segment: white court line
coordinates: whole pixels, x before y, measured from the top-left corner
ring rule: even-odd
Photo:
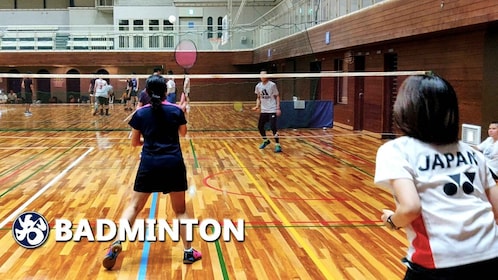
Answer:
[[[34,201],[40,196],[54,184],[58,181],[64,176],[82,160],[91,152],[95,149],[91,146],[86,152],[77,159],[74,161],[65,169],[55,177],[41,189],[34,195],[18,208],[9,216],[2,222],[0,224],[0,229],[5,227],[6,224],[10,221],[17,217],[26,207]]]

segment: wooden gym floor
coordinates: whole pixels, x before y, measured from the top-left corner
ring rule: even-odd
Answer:
[[[0,105],[0,249],[0,279],[355,279],[401,279],[405,269],[399,260],[405,255],[406,243],[403,231],[390,231],[380,223],[381,209],[394,207],[391,194],[373,184],[376,150],[383,141],[366,135],[338,128],[322,129],[288,129],[280,131],[283,153],[273,153],[274,143],[263,150],[257,149],[261,141],[256,128],[258,114],[249,110],[251,104],[244,104],[244,111],[235,111],[233,104],[193,104],[188,118],[189,134],[181,140],[190,188],[187,194],[187,205],[193,217],[201,220],[207,218],[235,220],[241,218],[245,220],[245,242],[229,241],[203,242],[197,234],[192,245],[203,253],[203,259],[191,265],[182,264],[182,243],[164,242],[126,242],[114,269],[108,272],[100,265],[109,242],[55,242],[53,231],[44,245],[36,249],[25,249],[15,242],[11,229],[13,220],[24,211],[40,212],[53,227],[54,219],[68,219],[77,224],[80,219],[119,219],[131,190],[138,165],[140,148],[132,148],[128,137],[130,129],[124,120],[131,113],[120,104],[111,105],[110,116],[92,116],[89,104],[33,105],[31,117],[25,117],[23,105]],[[160,194],[155,201],[151,198],[138,218],[146,218],[150,215],[170,221],[174,218],[167,196]]]

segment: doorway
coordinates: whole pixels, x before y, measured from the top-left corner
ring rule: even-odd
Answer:
[[[354,91],[355,95],[354,100],[355,104],[354,113],[354,124],[353,129],[359,131],[363,130],[364,126],[364,82],[365,78],[357,76],[354,79]],[[354,56],[354,72],[361,72],[365,71],[365,56]]]

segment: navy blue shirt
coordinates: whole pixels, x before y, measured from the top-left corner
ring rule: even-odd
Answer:
[[[149,95],[148,94],[144,88],[139,94],[139,98],[138,96],[139,102],[143,103],[142,104],[142,106],[149,104],[150,104],[150,100],[151,100]]]
[[[178,130],[180,126],[187,123],[184,113],[179,107],[172,104],[162,104],[162,111],[158,112],[160,116],[154,114],[152,106],[145,106],[137,110],[129,122],[130,126],[140,131],[144,138],[144,144],[142,148],[142,155],[172,155],[176,157],[182,158],[182,154],[181,150]]]

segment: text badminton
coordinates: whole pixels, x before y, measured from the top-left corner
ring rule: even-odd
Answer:
[[[240,242],[244,241],[245,237],[245,225],[243,219],[238,219],[236,223],[228,219],[224,219],[222,225],[216,219],[205,219],[201,221],[194,219],[175,219],[170,223],[162,219],[137,219],[132,227],[127,220],[121,220],[118,227],[114,221],[107,219],[97,219],[93,227],[87,219],[81,219],[76,226],[70,221],[66,219],[56,219],[54,228],[55,232],[55,241],[59,242],[74,241],[78,242],[82,240],[105,242],[116,239],[122,241],[146,241],[150,242],[171,240],[178,243],[181,240],[180,227],[184,225],[186,232],[186,237],[187,241],[193,241],[195,234],[194,226],[198,227],[197,231],[202,239],[207,242],[212,242],[221,239],[228,242],[233,239]]]

